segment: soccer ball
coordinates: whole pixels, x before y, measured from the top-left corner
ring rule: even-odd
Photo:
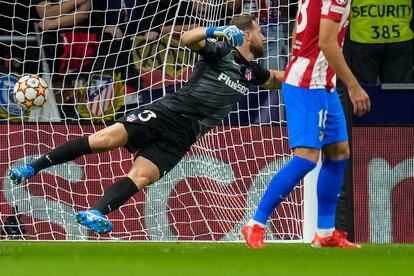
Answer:
[[[47,101],[49,94],[47,83],[40,77],[36,75],[30,74],[26,74],[21,77],[15,85],[13,91],[13,97],[16,103],[17,103],[25,110],[31,110],[39,108]]]

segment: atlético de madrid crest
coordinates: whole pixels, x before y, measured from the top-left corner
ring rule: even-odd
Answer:
[[[248,68],[247,68],[245,72],[245,77],[249,82],[252,78],[252,70]]]
[[[348,1],[349,0],[334,0],[340,5],[346,5]]]

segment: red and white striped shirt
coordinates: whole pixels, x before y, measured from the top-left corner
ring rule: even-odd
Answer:
[[[334,71],[329,67],[325,57],[319,46],[319,30],[321,18],[331,19],[339,23],[338,40],[340,47],[342,47],[347,28],[349,24],[350,0],[301,0],[298,11],[296,31],[296,39],[293,46],[293,57],[288,66],[284,78],[285,83],[295,86],[310,89],[319,89],[323,88],[332,92],[336,84],[336,76]]]

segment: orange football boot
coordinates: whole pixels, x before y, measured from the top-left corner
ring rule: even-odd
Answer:
[[[355,243],[350,242],[347,238],[347,233],[343,231],[339,230],[334,230],[332,236],[322,237],[318,236],[315,232],[315,236],[311,243],[312,247],[318,248],[322,247],[326,247],[347,248],[361,248],[361,246]]]
[[[263,248],[264,246],[264,238],[265,228],[262,227],[257,224],[252,225],[254,226],[246,225],[242,228],[242,234],[245,240],[248,247],[253,248]]]

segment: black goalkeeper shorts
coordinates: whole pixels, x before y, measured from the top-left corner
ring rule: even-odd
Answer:
[[[136,157],[141,156],[146,158],[152,162],[158,167],[161,177],[171,170],[182,158],[196,140],[190,121],[185,117],[175,113],[169,110],[165,107],[160,107],[154,108],[150,105],[131,112],[117,121],[123,123],[128,133],[128,142],[125,148],[130,152],[136,154]]]

